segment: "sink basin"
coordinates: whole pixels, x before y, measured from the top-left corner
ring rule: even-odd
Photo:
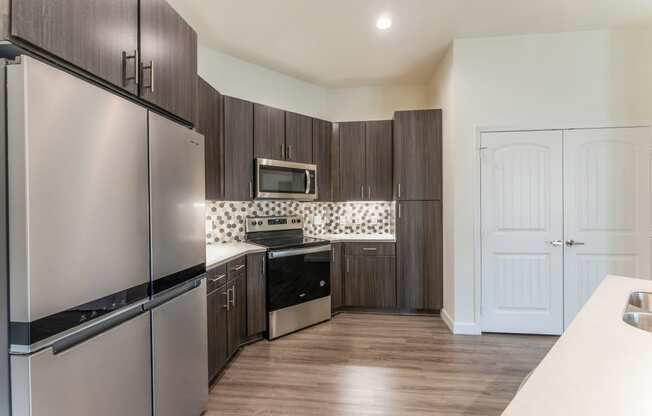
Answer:
[[[652,313],[652,293],[642,292],[634,292],[630,294],[628,306],[628,312],[643,312]]]
[[[632,326],[652,333],[652,314],[648,313],[630,312],[626,312],[623,316],[623,321]]]

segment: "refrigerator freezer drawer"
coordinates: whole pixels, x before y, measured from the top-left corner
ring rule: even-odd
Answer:
[[[52,348],[27,356],[11,356],[12,386],[12,406],[13,416],[116,416],[142,416],[151,414],[151,358],[149,314],[144,313],[65,351],[55,355]]]
[[[199,416],[206,408],[208,400],[207,367],[207,329],[206,282],[202,280],[201,285],[151,310],[152,323],[153,374],[154,394],[154,416]]]

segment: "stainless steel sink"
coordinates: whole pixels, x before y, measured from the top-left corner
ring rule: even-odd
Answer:
[[[642,292],[632,292],[630,295],[626,309],[623,316],[623,321],[632,326],[652,333],[652,293]]]
[[[630,294],[628,306],[628,311],[636,311],[643,312],[652,313],[652,293],[644,292],[634,292]]]

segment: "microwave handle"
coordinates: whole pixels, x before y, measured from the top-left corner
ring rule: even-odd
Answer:
[[[307,182],[306,180],[306,188],[305,193],[308,194],[310,193],[311,183],[310,171],[309,170],[305,170]]]

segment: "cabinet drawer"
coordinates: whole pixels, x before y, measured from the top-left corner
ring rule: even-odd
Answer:
[[[227,281],[227,265],[221,265],[207,270],[207,293],[210,293],[214,290],[221,285],[225,284]]]
[[[246,271],[246,256],[244,256],[232,261],[227,264],[227,281],[231,281],[236,278],[242,276]]]
[[[373,242],[375,243],[347,243],[345,246],[345,254],[352,256],[395,256],[395,243],[389,243],[383,242],[379,243]]]

